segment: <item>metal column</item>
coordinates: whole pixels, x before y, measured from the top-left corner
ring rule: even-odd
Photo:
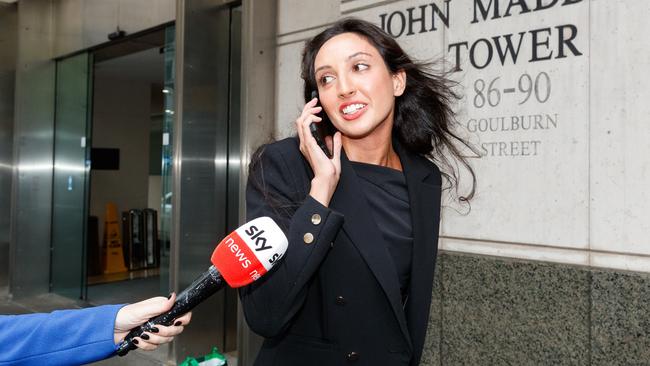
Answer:
[[[239,77],[234,75],[238,69],[232,67],[231,51],[239,46],[231,44],[238,39],[232,36],[233,2],[220,0],[179,0],[177,8],[176,37],[176,124],[174,130],[174,161],[172,211],[172,232],[170,277],[173,289],[182,290],[198,275],[209,267],[211,254],[216,244],[238,223],[228,218],[237,217],[239,177],[238,120],[239,108],[233,111],[232,104],[240,105],[232,98],[231,91],[239,82]],[[174,343],[172,358],[180,362],[188,355],[201,355],[209,352],[213,345],[225,350],[235,345],[227,339],[234,338],[235,330],[228,331],[228,315],[236,300],[235,291],[220,292],[193,310],[195,320]],[[236,175],[231,169],[236,165]]]
[[[0,64],[0,291],[8,285],[10,226],[11,196],[13,165],[13,141],[14,103],[14,95],[16,60],[17,34],[17,4],[0,4],[0,42],[3,46],[1,51]]]
[[[275,85],[276,63],[277,1],[243,0],[242,5],[242,50],[241,115],[241,169],[239,209],[241,224],[245,219],[245,192],[243,188],[247,179],[248,165],[251,153],[262,143],[267,142],[274,132],[275,121]],[[238,366],[252,366],[261,344],[262,338],[253,333],[247,326],[240,308],[238,319]]]

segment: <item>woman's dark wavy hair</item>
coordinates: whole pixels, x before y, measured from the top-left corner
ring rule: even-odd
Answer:
[[[451,104],[462,97],[451,89],[457,84],[446,77],[444,73],[435,74],[432,70],[433,64],[413,61],[403,50],[394,38],[372,23],[354,18],[345,18],[335,23],[306,43],[302,56],[301,76],[304,82],[304,98],[306,102],[312,99],[311,94],[312,90],[318,90],[314,70],[314,64],[317,53],[325,42],[338,35],[346,33],[355,33],[367,40],[378,50],[390,72],[394,74],[403,69],[406,75],[406,86],[403,94],[395,99],[394,124],[393,133],[405,149],[429,158],[441,165],[441,172],[451,186],[458,190],[459,174],[458,163],[465,167],[472,177],[472,187],[466,195],[458,195],[460,202],[467,202],[474,196],[476,184],[476,176],[467,159],[458,148],[457,142],[472,151],[476,156],[481,156],[475,147],[457,135],[453,130],[456,123],[455,117]]]
[[[396,98],[395,104],[393,133],[404,148],[414,153],[431,159],[440,166],[442,174],[450,185],[446,188],[455,188],[460,202],[468,202],[475,194],[476,176],[466,157],[459,150],[458,143],[472,151],[477,156],[481,156],[475,147],[457,135],[453,130],[456,120],[451,104],[462,97],[452,90],[457,84],[446,77],[445,73],[433,73],[433,63],[413,61],[391,36],[372,23],[354,18],[345,18],[335,23],[313,38],[306,42],[302,55],[301,76],[304,82],[304,99],[306,103],[312,99],[312,91],[318,89],[314,71],[314,64],[317,53],[325,42],[338,35],[346,33],[358,34],[372,44],[378,51],[390,72],[394,74],[403,69],[406,75],[406,86],[402,95]],[[459,170],[458,162],[465,167],[472,177],[472,185],[470,191],[465,195],[458,194]],[[261,157],[264,145],[253,154],[249,168],[249,177],[253,177],[256,170],[261,168]],[[271,205],[277,209],[288,209],[290,205],[267,195]],[[263,182],[251,182],[267,194]]]

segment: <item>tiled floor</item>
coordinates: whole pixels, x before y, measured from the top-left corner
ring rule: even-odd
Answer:
[[[161,272],[160,268],[153,268],[149,269],[144,269],[122,272],[107,274],[101,274],[89,276],[87,281],[90,286],[104,283],[121,281],[152,277],[157,277]]]
[[[99,305],[113,303],[130,303],[156,296],[167,296],[161,290],[160,278],[157,276],[145,278],[94,285],[88,287],[88,302],[94,305]],[[126,357],[115,357],[95,363],[91,365],[125,365],[129,366],[141,365],[145,366],[156,365],[166,365],[167,355],[170,349],[166,344],[153,351],[147,352],[138,350],[130,352]]]
[[[94,305],[98,305],[114,303],[130,303],[156,296],[166,296],[169,294],[162,290],[168,286],[162,286],[160,282],[160,277],[156,276],[154,277],[143,278],[124,281],[112,282],[103,284],[88,286],[88,295],[87,293],[88,302]]]
[[[68,299],[55,294],[46,294],[20,299],[20,301],[14,301],[9,295],[5,288],[4,290],[0,290],[0,314],[24,314],[38,312],[50,312],[59,309],[64,309],[81,308],[87,305],[82,302],[80,302]]]

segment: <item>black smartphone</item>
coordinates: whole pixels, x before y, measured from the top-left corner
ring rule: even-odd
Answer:
[[[322,119],[320,122],[312,122],[309,127],[312,135],[316,141],[328,158],[332,158],[332,154],[327,146],[325,142],[325,136],[333,134],[333,126],[326,113],[322,109],[321,112],[316,115]],[[314,98],[318,98],[318,94],[316,90],[314,90],[311,95],[312,99]]]

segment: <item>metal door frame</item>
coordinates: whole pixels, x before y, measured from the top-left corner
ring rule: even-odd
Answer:
[[[176,18],[176,105],[174,109],[175,119],[172,212],[172,230],[170,272],[171,288],[179,292],[210,265],[209,256],[221,238],[238,225],[240,149],[235,143],[239,138],[239,129],[235,136],[229,136],[238,123],[234,120],[239,114],[240,104],[233,112],[232,83],[240,83],[240,78],[231,74],[232,36],[233,10],[239,6],[239,1],[217,0],[178,0]],[[226,305],[236,304],[225,299],[236,297],[235,290],[225,290],[216,294],[193,310],[194,316],[204,320],[187,328],[173,343],[169,358],[179,363],[188,355],[200,355],[216,345],[223,351],[229,338],[226,315]],[[236,346],[236,329],[232,329],[233,342]]]

